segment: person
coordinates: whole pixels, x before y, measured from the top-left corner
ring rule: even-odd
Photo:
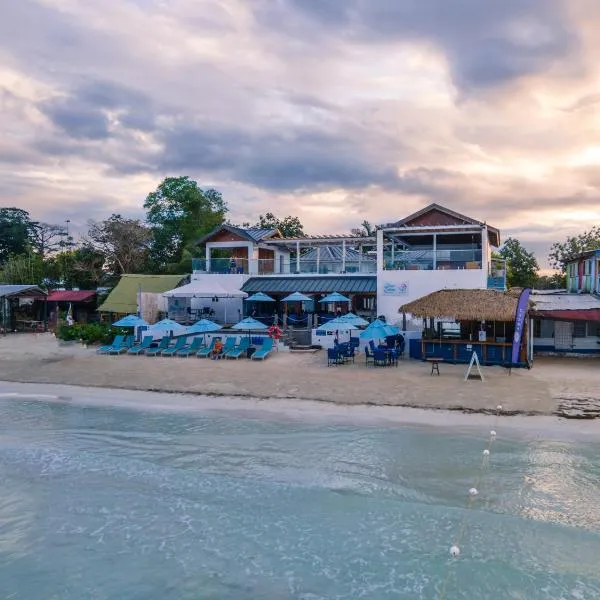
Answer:
[[[230,263],[230,272],[231,274],[235,274],[236,272],[236,261],[232,256]]]
[[[211,352],[211,359],[216,360],[216,359],[220,359],[220,356],[223,350],[223,344],[221,338],[217,338],[213,347],[213,349]]]

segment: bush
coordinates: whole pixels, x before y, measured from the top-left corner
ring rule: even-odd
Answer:
[[[57,335],[58,338],[65,341],[81,341],[87,344],[107,344],[111,343],[116,335],[130,333],[129,329],[115,328],[107,324],[96,323],[80,324],[77,323],[71,326],[62,325],[58,328]]]

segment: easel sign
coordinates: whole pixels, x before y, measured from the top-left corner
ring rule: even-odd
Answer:
[[[478,378],[482,381],[484,381],[484,377],[481,369],[478,357],[477,352],[473,351],[471,359],[464,379],[465,382],[470,378]],[[476,372],[471,373],[474,366],[476,367]]]

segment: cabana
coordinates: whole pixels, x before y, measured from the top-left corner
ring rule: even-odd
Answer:
[[[0,329],[2,333],[19,329],[25,331],[43,331],[44,327],[44,316],[41,314],[43,309],[43,303],[38,303],[37,309],[35,305],[35,300],[45,300],[47,294],[42,289],[34,285],[0,285]]]
[[[465,363],[470,362],[473,351],[477,352],[479,360],[486,364],[507,364],[511,362],[511,351],[515,328],[515,317],[521,289],[513,289],[505,292],[489,289],[444,289],[430,294],[400,307],[399,312],[423,319],[423,328],[422,339],[410,340],[410,357],[423,359],[429,356],[439,357],[450,362]],[[526,365],[532,357],[530,327],[527,316],[519,354],[519,364]]]

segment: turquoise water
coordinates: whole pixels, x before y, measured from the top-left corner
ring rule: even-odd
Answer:
[[[465,498],[480,464],[488,430],[456,431],[440,428],[355,426],[267,419],[222,413],[161,413],[0,398],[0,599],[15,600],[324,599],[436,599],[445,582],[445,599],[583,599],[600,597],[600,443],[525,439],[510,435],[500,422],[489,469],[472,510],[466,511]],[[447,551],[462,523],[466,523],[460,558],[452,561]]]

